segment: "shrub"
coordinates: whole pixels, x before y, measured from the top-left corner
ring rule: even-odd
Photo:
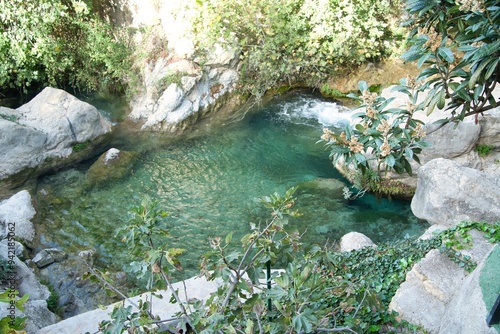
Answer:
[[[123,92],[132,74],[131,68],[130,51],[126,44],[126,39],[124,34],[111,28],[111,26],[93,15],[85,2],[78,0],[65,1],[61,0],[13,0],[0,2],[0,26],[3,32],[0,36],[0,86],[2,90],[15,89],[24,93],[47,85],[65,88],[71,88],[85,91],[106,90],[112,92]]]

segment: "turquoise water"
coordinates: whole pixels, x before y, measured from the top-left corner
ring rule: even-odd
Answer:
[[[177,278],[187,277],[198,273],[198,265],[201,255],[209,249],[209,238],[234,233],[233,241],[249,232],[249,222],[258,222],[267,219],[268,213],[259,203],[259,198],[277,192],[282,193],[290,187],[319,178],[341,178],[332,166],[323,145],[317,143],[324,126],[336,127],[348,121],[348,112],[340,112],[337,105],[307,93],[300,92],[274,99],[265,105],[248,112],[242,120],[226,122],[224,126],[205,125],[189,136],[174,141],[166,135],[155,135],[145,140],[134,134],[120,133],[113,146],[120,149],[136,151],[139,155],[128,177],[105,188],[84,189],[85,173],[92,161],[40,180],[38,186],[38,199],[42,212],[40,233],[43,245],[61,247],[72,253],[89,248],[95,248],[100,255],[97,263],[98,267],[126,271],[131,260],[119,238],[115,236],[115,230],[127,220],[130,206],[139,204],[144,196],[159,200],[161,208],[171,213],[167,220],[171,235],[170,242],[172,246],[188,249],[181,259],[184,270]],[[290,228],[305,232],[303,242],[322,244],[338,240],[342,235],[351,231],[363,232],[376,242],[420,235],[428,225],[412,215],[409,202],[374,198],[368,195],[353,201],[347,201],[334,192],[317,191],[306,187],[298,190],[296,208],[305,215],[291,220]]]

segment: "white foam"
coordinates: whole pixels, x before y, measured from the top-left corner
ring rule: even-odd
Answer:
[[[282,107],[282,114],[287,115],[292,122],[303,123],[307,121],[315,120],[323,126],[329,126],[342,127],[345,125],[350,123],[351,119],[351,110],[334,102],[322,101],[312,98],[300,98],[302,99],[289,103],[285,103]]]

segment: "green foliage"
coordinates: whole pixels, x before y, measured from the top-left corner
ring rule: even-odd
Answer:
[[[131,64],[130,51],[126,43],[127,37],[121,32],[113,29],[107,24],[91,13],[85,2],[78,0],[65,1],[61,0],[1,0],[0,8],[0,90],[17,89],[24,93],[41,86],[69,87],[86,91],[103,90],[114,92],[122,92],[133,73]]]
[[[489,145],[481,144],[476,146],[476,151],[478,152],[479,156],[484,157],[490,154],[491,150],[495,148],[495,146]]]
[[[148,279],[147,289],[157,288],[161,288],[162,278],[156,279],[154,278],[168,271],[167,263],[174,268],[180,270],[181,265],[177,257],[183,253],[184,249],[169,248],[167,241],[169,234],[165,219],[169,214],[163,211],[158,208],[158,202],[145,198],[140,205],[131,208],[132,215],[127,225],[122,227],[117,230],[117,235],[122,236],[122,241],[128,245],[130,249],[130,253],[138,260],[131,263],[132,270],[135,272],[138,278],[147,277]]]
[[[323,84],[320,88],[320,91],[322,95],[326,97],[337,98],[342,98],[346,97],[346,94],[343,93],[339,90],[333,87],[331,87],[327,84]]]
[[[417,78],[427,80],[425,86],[429,88],[429,93],[424,103],[429,115],[435,108],[444,109],[446,100],[453,120],[461,120],[468,115],[475,115],[477,121],[478,114],[486,110],[496,107],[499,100],[492,96],[492,92],[500,78],[500,8],[497,0],[471,1],[426,1],[408,0],[406,9],[410,16],[405,24],[413,28],[409,36],[411,47],[402,57],[408,61],[417,61],[418,66],[426,66]]]
[[[303,82],[312,87],[317,86],[329,75],[337,71],[353,68],[365,62],[379,59],[389,54],[396,40],[394,23],[399,12],[399,1],[357,0],[353,1],[341,0],[324,1],[316,0],[287,0],[278,2],[273,0],[251,0],[239,1],[235,0],[219,1],[198,1],[200,16],[195,28],[200,49],[209,49],[216,43],[233,49],[240,54],[242,78],[242,88],[259,97],[267,90],[285,83]]]
[[[393,89],[407,93],[409,100],[407,109],[399,108],[387,108],[394,98],[387,99],[374,92],[370,92],[366,82],[359,82],[359,88],[362,95],[359,97],[353,94],[347,95],[360,102],[362,111],[352,116],[358,119],[355,126],[347,125],[341,133],[337,134],[330,130],[325,128],[321,139],[330,150],[330,157],[334,163],[345,164],[360,172],[361,177],[356,185],[361,188],[375,189],[380,180],[389,170],[393,170],[400,174],[405,172],[412,175],[412,169],[409,158],[419,162],[417,154],[427,145],[422,139],[425,135],[421,121],[414,119],[414,113],[423,106],[417,102],[423,88],[410,78],[401,80],[400,85]]]
[[[10,316],[6,316],[0,319],[0,333],[12,334],[21,333],[25,333],[23,330],[26,326],[27,317],[22,317],[16,316],[12,319]],[[16,296],[20,293],[16,290],[11,290],[9,289],[5,291],[0,293],[0,303],[4,303],[8,306],[13,305],[17,310],[24,311],[24,304],[28,299],[30,295],[26,294],[20,298]]]
[[[178,85],[176,86],[182,87],[182,83],[181,81],[182,77],[186,76],[186,73],[182,72],[172,72],[174,73],[169,73],[163,77],[156,83],[155,87],[157,92],[161,93],[169,87],[169,86],[174,83]]]
[[[134,307],[131,305],[125,307],[122,303],[115,307],[110,315],[112,320],[105,320],[99,324],[99,331],[106,334],[120,334],[125,332],[141,334],[142,333],[155,333],[159,331],[154,327],[150,329],[152,321],[147,311],[151,308],[150,302],[144,302],[140,299],[138,307],[138,310],[134,311]]]
[[[408,38],[409,49],[402,56],[407,61],[416,61],[419,67],[424,67],[418,77],[402,79],[395,90],[407,95],[407,105],[403,107],[387,109],[390,101],[370,92],[366,83],[360,82],[361,99],[354,95],[350,96],[362,102],[363,112],[353,116],[358,119],[353,126],[348,126],[339,136],[326,128],[322,139],[331,149],[330,156],[335,163],[351,167],[361,175],[360,180],[356,186],[366,189],[373,189],[373,184],[383,179],[388,171],[412,174],[412,169],[409,161],[413,159],[419,164],[418,154],[425,145],[423,124],[412,117],[415,112],[425,110],[428,115],[436,108],[441,109],[446,107],[449,112],[449,117],[439,121],[441,125],[462,120],[467,116],[475,115],[477,123],[479,114],[497,106],[499,100],[491,94],[500,78],[500,42],[499,38],[500,8],[497,0],[488,0],[479,2],[445,0],[441,1],[430,1],[408,0],[406,10],[410,16],[405,24],[412,29]],[[422,101],[418,99],[419,93],[426,91],[427,96]]]
[[[461,254],[461,250],[468,248],[472,245],[472,237],[469,232],[473,229],[483,232],[486,239],[491,243],[498,243],[500,240],[500,223],[493,224],[481,222],[462,222],[456,226],[445,231],[440,234],[439,237],[442,243],[440,250],[449,256],[451,260],[452,260],[467,271],[471,272],[476,268],[477,264],[471,260],[470,256]]]
[[[77,143],[74,145],[73,146],[73,152],[77,153],[82,151],[88,148],[90,144],[90,142],[86,141],[88,142]]]
[[[261,203],[271,211],[270,220],[259,224],[250,223],[250,232],[237,241],[233,240],[232,233],[223,238],[215,238],[210,241],[211,249],[203,258],[201,264],[201,274],[211,280],[219,280],[222,285],[205,301],[182,302],[164,273],[160,258],[168,258],[166,238],[168,234],[164,219],[168,215],[158,208],[158,203],[145,200],[138,206],[133,208],[130,223],[119,231],[120,236],[124,234],[123,241],[128,243],[133,256],[141,258],[139,267],[154,274],[162,273],[161,277],[172,293],[171,302],[176,303],[181,307],[177,328],[195,333],[308,333],[328,332],[375,333],[385,331],[405,332],[422,330],[407,323],[397,323],[396,314],[388,311],[390,302],[409,270],[432,249],[439,249],[449,255],[452,249],[451,259],[467,270],[473,270],[473,263],[465,257],[457,257],[456,252],[470,245],[472,239],[469,232],[473,229],[481,231],[490,243],[500,242],[500,223],[493,224],[470,222],[464,222],[427,240],[404,240],[342,253],[336,252],[332,248],[313,245],[302,247],[299,233],[288,231],[288,218],[301,214],[294,208],[296,187],[290,189],[283,195],[276,193],[262,198]],[[167,322],[153,315],[151,302],[141,302],[137,305],[118,305],[111,314],[111,320],[100,323],[100,332],[116,334],[125,332],[144,333],[154,333],[162,330],[156,325]],[[269,274],[265,272],[266,267],[283,268]],[[169,257],[175,257],[180,252],[174,251]],[[175,268],[177,261],[169,261]]]
[[[50,294],[49,297],[46,302],[47,302],[47,308],[52,312],[57,315],[61,316],[62,310],[62,309],[59,303],[59,299],[60,297],[58,293],[50,283],[46,281],[43,281],[42,284],[46,286],[49,290]]]
[[[137,260],[130,264],[137,277],[147,279],[146,289],[150,291],[171,286],[168,276],[168,265],[178,270],[181,269],[180,261],[176,258],[183,253],[184,249],[169,248],[167,240],[169,235],[165,220],[168,214],[158,208],[158,202],[145,198],[140,205],[131,208],[131,216],[128,224],[117,230],[117,235],[123,236],[121,240],[129,245],[131,255]],[[155,332],[154,323],[156,319],[151,312],[151,303],[140,300],[138,305],[134,304],[129,306],[119,305],[115,307],[111,315],[111,321],[100,322],[100,331],[111,334],[124,332],[145,333]],[[189,317],[183,303],[179,299],[177,292],[172,290],[174,301],[179,304],[182,311],[186,316],[184,323],[184,330],[186,330],[186,323],[190,323]],[[105,276],[93,269],[94,274],[109,287],[123,297],[126,297],[108,283]]]

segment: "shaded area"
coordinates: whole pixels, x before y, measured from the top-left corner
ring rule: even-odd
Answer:
[[[483,297],[488,314],[491,310],[500,292],[500,247],[498,244],[492,251],[488,257],[481,272],[480,281],[480,286],[482,291]],[[500,333],[500,323],[496,323],[491,327],[495,328],[498,333]]]

